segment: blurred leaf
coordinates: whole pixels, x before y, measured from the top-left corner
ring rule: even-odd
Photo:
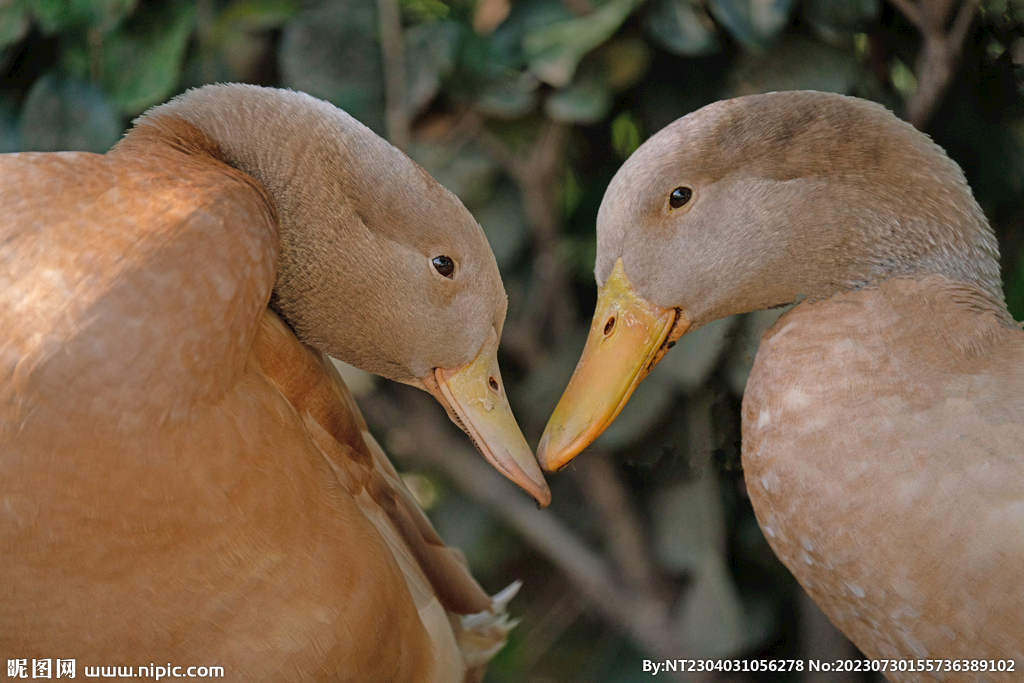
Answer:
[[[529,68],[543,81],[557,88],[564,87],[570,83],[579,63],[585,55],[612,36],[634,9],[639,0],[609,0],[588,15],[574,18],[547,25],[527,33],[523,39],[523,47],[529,59]]]
[[[440,0],[400,0],[401,9],[404,16],[414,22],[421,23],[428,23],[447,18],[450,12],[449,6]]]
[[[864,74],[852,51],[840,49],[806,37],[790,36],[772,45],[766,54],[744,53],[736,62],[730,75],[730,83],[726,93],[729,97],[783,90],[814,90],[851,94]]]
[[[404,35],[407,76],[407,102],[410,114],[414,116],[430,103],[440,90],[442,79],[452,72],[461,31],[460,25],[453,21],[435,21],[414,26],[406,30]]]
[[[804,0],[803,4],[804,16],[813,29],[824,37],[833,39],[841,35],[848,35],[860,31],[877,18],[881,10],[881,0]]]
[[[578,206],[583,197],[576,175],[570,167],[565,170],[565,181],[562,187],[562,205],[563,215],[570,215]]]
[[[630,112],[624,110],[611,122],[611,139],[613,148],[621,159],[626,159],[640,146],[641,142],[639,128],[636,121]]]
[[[673,53],[684,56],[694,56],[712,53],[720,49],[716,26],[704,7],[698,0],[654,0],[644,17],[643,27],[659,46]]]
[[[208,14],[214,8],[202,4],[203,12],[197,13],[196,50],[187,50],[178,89],[200,86],[207,83],[231,81],[257,83],[265,82],[274,54],[276,39],[275,30],[282,27],[299,11],[293,0],[236,0],[213,17]]]
[[[917,79],[912,69],[901,60],[897,58],[893,60],[890,69],[890,80],[895,90],[906,100],[913,95],[917,88]]]
[[[519,0],[512,5],[509,16],[487,36],[480,35],[473,31],[467,32],[460,61],[464,72],[487,78],[508,78],[523,71],[527,64],[527,58],[523,49],[524,36],[538,29],[571,19],[573,15],[569,12],[564,3],[547,0]]]
[[[529,72],[525,72],[517,76],[494,81],[482,89],[476,101],[476,108],[485,115],[504,118],[519,118],[531,112],[536,106],[538,99],[537,91],[540,84],[537,78]]]
[[[1011,21],[1019,21],[1024,20],[1024,3],[1020,0],[985,0],[981,5],[981,11],[983,15],[1003,15]]]
[[[436,503],[438,499],[438,488],[433,477],[422,474],[409,473],[400,475],[403,482],[415,499],[418,505],[425,511],[429,511]]]
[[[589,75],[577,79],[570,85],[557,91],[547,98],[544,104],[545,113],[553,120],[566,123],[590,125],[600,121],[607,113],[611,105],[611,93],[604,81],[595,75]]]
[[[298,11],[293,0],[236,0],[216,16],[211,36],[205,37],[200,29],[198,61],[190,60],[184,68],[185,74],[183,78],[186,85],[228,80],[247,82],[259,82],[261,72],[268,57],[272,54],[273,30],[283,27]],[[204,23],[200,17],[200,27]]]
[[[28,12],[22,4],[17,2],[11,2],[4,4],[0,4],[0,49],[12,44],[22,39],[29,29],[30,23]]]
[[[529,235],[521,200],[518,194],[510,185],[502,183],[487,202],[481,206],[474,207],[473,214],[483,228],[491,247],[500,270],[505,271],[512,267],[526,245]]]
[[[383,76],[379,46],[375,36],[377,32],[376,5],[372,0],[350,0],[342,4],[327,6],[298,14],[286,27],[278,49],[282,84],[328,101],[351,114],[379,134],[384,132],[384,99]]]
[[[196,15],[194,5],[184,0],[166,0],[155,4],[148,4],[120,29],[107,37],[103,44],[103,84],[112,102],[122,113],[130,115],[140,113],[150,106],[162,102],[175,91],[181,71],[185,48],[194,28]]]
[[[292,0],[237,0],[217,15],[212,31],[208,37],[200,27],[198,52],[185,66],[183,79],[187,85],[227,80],[247,82],[259,82],[261,72],[272,53],[273,31],[285,25],[298,11]],[[201,28],[205,22],[201,15],[197,20]]]
[[[543,128],[548,122],[539,112],[533,115],[513,120],[503,119],[492,119],[487,122],[487,131],[503,143],[509,152],[524,154],[535,144]]]
[[[748,47],[759,48],[768,44],[788,23],[795,0],[707,0],[708,8],[717,21],[738,41]]]
[[[296,3],[291,0],[236,0],[218,15],[214,32],[222,33],[258,30],[266,30],[281,27],[297,13]]]
[[[49,151],[72,150],[105,152],[118,140],[123,130],[122,124],[102,91],[90,83],[51,72],[37,80],[29,92],[22,108],[19,125],[22,147],[25,151]]]
[[[737,321],[734,315],[707,324],[681,337],[674,348],[666,354],[658,366],[657,372],[671,378],[682,391],[692,391],[703,385],[717,365],[719,359],[730,341],[730,335]]]
[[[95,27],[105,32],[113,29],[134,10],[137,0],[23,0],[23,5],[28,8],[44,33],[50,34],[89,27]]]
[[[613,39],[600,48],[599,53],[603,76],[609,87],[614,91],[619,91],[627,89],[640,82],[649,69],[652,58],[652,50],[645,42],[638,38],[627,37]]]

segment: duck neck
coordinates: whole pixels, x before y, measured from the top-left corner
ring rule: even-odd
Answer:
[[[152,150],[154,141],[194,156],[214,157],[252,178],[265,192],[277,214],[277,245],[274,281],[268,302],[303,342],[379,375],[394,376],[393,368],[375,362],[379,349],[371,341],[366,326],[379,317],[366,314],[386,304],[387,293],[370,280],[375,270],[366,267],[387,237],[386,230],[394,221],[380,220],[382,198],[399,191],[402,174],[409,174],[414,163],[356,120],[329,104],[302,93],[234,84],[202,87],[143,114],[117,150],[129,154],[134,149]],[[388,327],[385,334],[396,339],[401,330]]]
[[[337,216],[327,215],[325,206],[339,206],[339,198],[373,195],[380,191],[381,184],[370,177],[374,161],[397,155],[390,145],[348,114],[323,101],[299,92],[237,84],[204,87],[191,91],[146,113],[135,122],[137,128],[145,129],[149,123],[158,126],[164,121],[183,121],[195,127],[214,144],[223,160],[257,180],[270,196],[279,215],[282,245],[301,240],[291,233],[309,226],[337,221]]]
[[[727,314],[787,304],[799,300],[821,300],[843,292],[873,287],[889,279],[910,276],[937,275],[978,290],[979,296],[998,317],[1009,321],[1001,288],[997,241],[985,217],[956,166],[949,162],[945,175],[922,173],[923,178],[901,177],[901,183],[886,187],[870,178],[808,177],[782,183],[754,180],[743,196],[758,195],[758,202],[732,202],[739,212],[729,223],[740,226],[728,233],[736,256],[723,252],[722,259],[733,258],[735,278],[718,287],[728,294],[723,298],[706,297],[713,304],[695,312],[709,319]]]
[[[931,195],[899,199],[900,188],[872,188],[864,194],[881,199],[872,204],[849,207],[852,223],[841,221],[823,230],[831,243],[822,251],[830,255],[824,266],[835,270],[827,290],[818,292],[819,297],[876,285],[889,279],[910,276],[938,275],[976,290],[988,309],[1007,321],[1011,320],[1006,308],[1000,278],[998,243],[985,217],[964,181],[961,186]],[[821,255],[810,252],[804,258],[816,258]],[[835,193],[829,198],[835,202]]]

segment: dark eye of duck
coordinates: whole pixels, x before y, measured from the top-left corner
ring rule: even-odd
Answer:
[[[685,187],[678,187],[670,193],[669,202],[671,208],[676,209],[680,208],[686,204],[692,197],[692,189]]]
[[[442,255],[433,258],[431,262],[438,273],[447,278],[451,279],[455,268],[453,260],[447,256]]]

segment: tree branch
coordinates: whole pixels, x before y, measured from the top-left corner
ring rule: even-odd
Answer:
[[[483,144],[517,184],[522,196],[523,206],[534,237],[536,249],[530,301],[526,308],[529,318],[516,322],[525,337],[540,339],[547,336],[555,342],[560,341],[568,332],[575,316],[569,296],[569,278],[558,252],[561,218],[558,206],[559,172],[563,167],[565,150],[568,142],[569,126],[548,120],[536,140],[524,154],[515,154],[501,141],[481,126],[480,139]]]
[[[377,0],[378,17],[385,90],[385,113],[388,138],[393,145],[403,150],[407,149],[411,138],[407,99],[406,71],[400,9],[397,0]]]
[[[620,477],[609,457],[604,452],[588,452],[586,463],[571,470],[587,494],[587,500],[596,506],[609,546],[609,551],[625,581],[635,591],[653,594],[657,593],[657,577],[646,541],[643,524],[631,501]]]
[[[917,89],[906,103],[906,119],[919,129],[923,129],[931,119],[946,92],[959,64],[964,42],[973,23],[979,4],[979,0],[964,0],[948,32],[946,27],[954,5],[953,0],[921,0],[915,3],[910,0],[890,0],[922,34],[923,44],[916,62]]]
[[[663,659],[685,659],[695,656],[676,638],[670,619],[670,604],[635,591],[617,582],[606,562],[556,517],[548,512],[539,511],[469,447],[469,443],[449,425],[444,424],[437,416],[444,414],[428,399],[399,401],[373,394],[360,399],[360,405],[369,423],[378,428],[404,431],[404,435],[387,436],[388,450],[408,464],[440,469],[457,484],[460,489],[495,513],[555,565],[597,612],[624,632],[652,656]],[[709,681],[711,676],[683,674],[677,680],[695,683]],[[400,448],[401,443],[416,445],[409,448]]]

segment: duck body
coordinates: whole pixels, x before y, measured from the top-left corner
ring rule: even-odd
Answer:
[[[742,448],[746,488],[768,543],[828,616],[869,658],[890,660],[885,675],[892,681],[1015,681],[1024,671],[1024,335],[1004,306],[995,236],[957,165],[927,137],[877,104],[828,92],[776,92],[713,103],[676,121],[643,143],[611,181],[597,218],[598,305],[583,356],[541,439],[538,458],[549,471],[563,467],[610,423],[638,384],[683,333],[728,315],[796,303],[762,339],[743,397]]]
[[[476,680],[508,630],[504,617],[468,572],[460,553],[444,545],[371,435],[344,383],[324,353],[304,343],[268,305],[278,279],[283,230],[277,203],[261,181],[227,163],[219,145],[187,121],[171,118],[137,129],[108,155],[77,153],[0,155],[0,332],[0,651],[10,658],[76,658],[78,666],[219,665],[231,680],[331,681],[443,683]],[[462,648],[460,614],[487,613],[475,645]],[[253,87],[242,92],[259,98],[280,96]]]
[[[761,340],[743,400],[743,468],[749,494],[760,525],[774,551],[831,619],[870,659],[923,660],[1024,660],[1024,398],[1024,332],[1000,323],[973,288],[936,276],[919,279],[893,279],[875,287],[802,304],[783,316]],[[891,681],[1014,681],[1022,674],[1016,673],[889,672]]]

